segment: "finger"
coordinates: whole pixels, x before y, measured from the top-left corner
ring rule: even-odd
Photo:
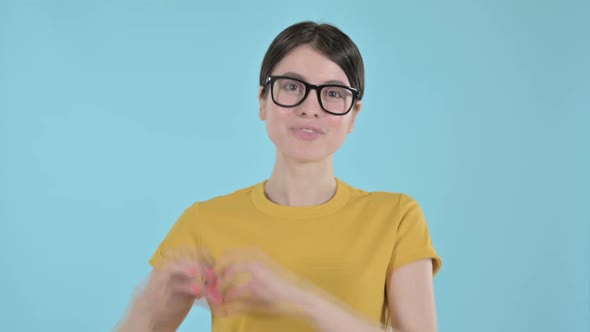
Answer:
[[[185,275],[187,272],[193,276],[198,273],[204,276],[210,276],[206,274],[207,270],[212,270],[213,268],[207,261],[197,254],[190,254],[186,251],[176,247],[173,251],[170,251],[168,258],[161,262],[159,270],[166,270],[172,275]]]
[[[223,303],[223,299],[221,295],[218,291],[217,289],[207,289],[205,295],[210,306],[214,306],[219,305]]]
[[[211,287],[216,287],[216,282],[210,283],[207,278],[208,270],[201,265],[190,262],[180,262],[176,264],[170,265],[168,271],[169,274],[167,282],[168,287],[177,293],[190,294],[200,297],[207,294]]]
[[[221,277],[226,274],[232,270],[238,270],[242,272],[250,271],[257,267],[266,265],[266,262],[258,258],[254,255],[250,253],[252,250],[247,251],[249,252],[233,252],[224,254],[218,261],[216,268],[217,275]]]
[[[221,302],[221,297],[218,290],[218,281],[217,277],[212,269],[202,264],[189,261],[181,261],[169,266],[170,276],[169,283],[171,284],[175,292],[186,293],[192,294],[199,297],[206,296],[210,302],[215,303]]]
[[[213,287],[217,287],[218,283],[218,277],[216,273],[215,272],[214,268],[206,266],[202,269],[203,276],[207,285]]]
[[[207,282],[205,269],[199,264],[192,262],[179,262],[169,265],[162,276],[163,286],[171,292],[177,294],[192,295],[200,298],[207,293]]]
[[[254,287],[254,283],[250,281],[236,286],[230,287],[224,290],[223,295],[223,303],[229,302],[233,302],[241,300],[245,300],[252,299],[254,294],[255,289]]]
[[[197,281],[188,281],[186,282],[180,282],[176,283],[171,286],[174,292],[174,293],[192,296],[196,298],[201,298],[207,295],[207,288],[201,283]]]
[[[268,270],[276,272],[282,271],[280,267],[274,263],[260,248],[247,248],[243,249],[226,251],[217,262],[216,271],[220,279],[225,278],[229,275],[233,277],[233,274],[247,272],[251,274],[258,274],[264,270]],[[231,271],[235,269],[239,271]]]
[[[167,266],[165,271],[166,271],[170,279],[190,280],[193,279],[200,279],[204,278],[204,269],[201,264],[197,262],[185,261],[181,261],[172,263]]]
[[[164,251],[165,259],[163,260],[169,275],[169,281],[175,292],[188,293],[194,294],[198,296],[206,296],[208,301],[214,304],[221,303],[222,297],[219,291],[219,280],[212,264],[215,261],[210,253],[206,248],[192,247],[175,247]],[[194,280],[198,281],[194,284],[186,284],[187,280]]]
[[[245,284],[253,280],[256,274],[255,269],[256,267],[249,263],[239,263],[231,265],[225,267],[220,271],[218,275],[219,289],[223,293],[230,287],[235,287],[240,285]]]
[[[228,262],[223,265],[220,265],[217,270],[217,275],[220,280],[225,279],[229,279],[235,277],[237,274],[250,272],[253,268],[253,262],[236,261]]]
[[[219,284],[218,279],[213,269],[206,268],[203,272],[204,274],[203,285],[205,289],[206,295],[209,302],[215,304],[221,303],[221,296],[219,292]]]

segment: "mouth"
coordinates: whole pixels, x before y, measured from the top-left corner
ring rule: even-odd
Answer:
[[[296,127],[290,128],[295,131],[300,131],[309,134],[323,134],[326,132],[322,129],[317,127],[309,126],[303,126],[299,127]]]
[[[301,131],[303,131],[303,132],[312,134],[313,133],[317,133],[317,131],[312,129],[304,128],[302,128]]]
[[[314,127],[306,126],[303,126],[299,127],[292,127],[291,130],[297,138],[307,141],[312,141],[317,139],[322,136],[325,132],[323,129]]]

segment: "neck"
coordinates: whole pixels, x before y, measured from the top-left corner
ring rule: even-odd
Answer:
[[[269,199],[277,204],[289,206],[311,206],[323,204],[331,199],[335,195],[337,184],[333,171],[332,159],[329,157],[322,161],[305,163],[292,161],[277,154],[275,165],[271,176],[265,186],[265,192]]]

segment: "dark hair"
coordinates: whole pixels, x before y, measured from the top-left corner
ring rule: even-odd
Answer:
[[[364,88],[365,79],[364,66],[361,54],[354,42],[344,33],[335,26],[325,23],[321,24],[309,21],[304,21],[290,26],[281,32],[271,43],[264,57],[261,68],[260,77],[260,84],[263,85],[266,79],[271,73],[277,64],[291,51],[297,47],[303,45],[309,45],[314,49],[328,58],[339,66],[345,73],[352,87],[359,90],[359,95],[358,100],[362,99]]]

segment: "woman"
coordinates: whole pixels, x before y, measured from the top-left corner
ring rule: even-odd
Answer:
[[[437,327],[432,279],[441,267],[441,260],[432,245],[426,222],[418,204],[407,195],[383,192],[367,192],[351,187],[334,175],[332,157],[352,130],[361,108],[364,85],[364,70],[362,58],[355,44],[342,32],[332,25],[303,22],[289,27],[279,34],[271,44],[263,60],[260,76],[259,113],[276,148],[276,160],[270,179],[227,195],[196,203],[186,210],[163,241],[150,261],[154,269],[144,290],[136,299],[120,331],[175,331],[197,299],[205,299],[212,312],[213,331],[377,331],[391,325],[395,331],[436,331]]]

